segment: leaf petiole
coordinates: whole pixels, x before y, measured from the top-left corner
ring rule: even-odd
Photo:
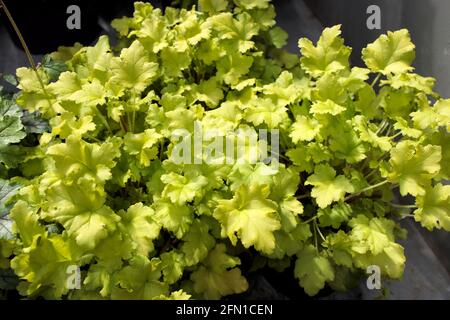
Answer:
[[[384,180],[384,181],[378,183],[374,185],[369,186],[355,193],[348,196],[344,199],[344,201],[348,201],[348,200],[353,198],[361,194],[366,192],[377,188],[383,186],[383,185],[388,183],[389,182],[388,180]]]

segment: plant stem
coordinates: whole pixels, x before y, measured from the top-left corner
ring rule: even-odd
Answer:
[[[120,124],[121,128],[124,132],[125,133],[129,132],[128,131],[128,129],[124,120],[122,116],[120,118]]]
[[[135,92],[132,93],[133,105],[133,109],[131,122],[131,131],[134,132],[135,132],[135,126],[136,112],[135,108],[136,108],[137,97]]]
[[[384,119],[384,121],[383,119],[376,133],[377,135],[381,134],[387,125],[389,124],[387,120]]]
[[[86,137],[92,140],[93,140],[98,143],[101,143],[101,141],[97,138],[91,135],[86,135]]]
[[[107,120],[100,111],[96,105],[94,108],[96,113],[99,117],[100,119],[103,123],[111,135],[113,135],[113,133],[107,121]]]
[[[376,167],[375,169],[374,169],[370,172],[364,177],[366,180],[370,177],[375,173],[378,171]]]
[[[302,223],[302,224],[306,224],[311,222],[312,221],[316,220],[317,218],[317,216],[313,216],[315,217],[312,217],[309,219],[303,222]]]
[[[164,141],[161,141],[160,144],[159,157],[160,161],[162,161],[164,150],[163,152],[164,145]]]
[[[387,181],[389,180],[385,180],[383,181],[378,183],[374,185],[369,186],[361,190],[356,193],[350,195],[345,198],[344,201],[346,201],[361,194],[371,190],[379,187],[389,182]]]
[[[311,196],[308,192],[308,194],[304,194],[296,197],[296,199],[300,200],[303,199],[309,198]]]
[[[319,227],[317,223],[316,222],[315,220],[314,223],[314,224],[317,230],[317,231],[324,242],[325,240],[326,242],[325,238],[321,232]]]
[[[389,125],[387,128],[386,134],[384,135],[389,136],[390,135],[393,128],[393,126]]]
[[[314,225],[314,229],[313,227],[314,231],[314,236],[315,242],[316,252],[319,253],[318,242],[317,236],[317,232],[315,226],[315,222]]]
[[[400,185],[396,184],[394,184],[390,186],[390,188],[391,190],[396,188]]]
[[[399,136],[403,135],[401,134],[403,133],[399,132],[393,136],[390,137],[390,140],[393,140]]]
[[[395,208],[406,209],[414,209],[418,207],[415,205],[401,205],[393,203],[388,202],[389,205]]]
[[[370,162],[369,157],[366,157],[364,160],[364,161],[360,168],[361,168],[361,171],[365,170],[367,166]]]
[[[129,131],[132,132],[133,132],[132,122],[131,121],[130,112],[125,113],[127,114],[127,124],[128,124],[127,126]]]
[[[366,176],[363,177],[367,180],[374,174],[379,172],[378,168],[376,168],[372,169]],[[376,162],[379,163],[385,159],[385,158],[389,156],[389,154],[387,153],[377,159]],[[370,181],[369,183],[371,183]]]
[[[270,151],[273,155],[277,156],[281,159],[285,160],[286,161],[290,161],[288,162],[292,161],[287,157],[278,153],[274,152],[271,147],[272,146],[267,146],[268,150],[266,151]]]

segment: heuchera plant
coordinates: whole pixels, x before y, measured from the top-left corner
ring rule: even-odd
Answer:
[[[248,290],[246,276],[265,265],[282,271],[294,265],[293,275],[308,295],[316,295],[326,284],[337,290],[344,290],[371,265],[378,265],[384,277],[401,278],[405,262],[403,247],[395,241],[405,235],[397,221],[410,216],[427,229],[442,228],[450,232],[449,187],[440,182],[449,178],[449,147],[450,102],[433,93],[434,79],[413,74],[414,46],[406,29],[386,34],[365,48],[362,53],[366,68],[349,66],[350,48],[344,45],[339,26],[325,29],[316,46],[309,39],[299,39],[301,59],[282,50],[288,35],[274,24],[275,11],[269,0],[200,0],[198,10],[166,8],[164,13],[148,4],[136,2],[134,17],[115,20],[112,24],[121,38],[114,48],[103,35],[95,46],[63,48],[51,55],[54,63],[65,62],[66,70],[55,77],[47,67],[17,69],[20,93],[16,103],[30,112],[39,112],[50,124],[51,130],[40,135],[39,145],[28,152],[24,162],[32,161],[26,175],[11,180],[22,186],[16,195],[9,196],[10,186],[0,190],[1,211],[9,211],[7,204],[15,203],[9,213],[12,235],[0,239],[1,268],[11,268],[20,279],[19,294],[30,297],[86,299],[216,299]],[[279,169],[264,163],[205,164],[176,164],[170,157],[178,140],[171,134],[179,128],[193,132],[196,120],[205,128],[219,129],[224,139],[239,140],[239,134],[227,135],[230,130],[280,130]],[[0,145],[20,142],[22,135],[19,120],[8,124],[14,114],[0,113],[0,122],[14,138],[2,138]],[[81,288],[70,287],[67,270],[75,265],[81,268]],[[411,195],[416,199],[413,207],[397,204],[393,195],[398,186],[401,196]],[[252,265],[240,265],[243,256],[251,256]],[[12,165],[1,157],[2,169]]]

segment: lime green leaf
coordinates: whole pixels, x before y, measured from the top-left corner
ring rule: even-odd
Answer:
[[[435,228],[450,231],[450,209],[449,205],[450,191],[450,186],[439,183],[433,187],[427,187],[425,190],[425,194],[417,196],[416,203],[418,207],[414,212],[414,219],[422,224],[421,225],[425,227],[429,230],[431,230]]]
[[[405,29],[394,32],[388,32],[388,34],[380,36],[376,41],[368,45],[363,51],[363,59],[368,67],[370,69],[374,72],[379,72],[385,75],[403,73],[405,73],[412,70],[411,64],[415,57],[415,47],[411,40],[409,32]]]
[[[235,53],[226,56],[218,61],[216,66],[218,71],[218,76],[223,79],[226,84],[233,85],[237,84],[241,79],[242,76],[246,75],[249,71],[253,63],[253,58],[248,56],[243,55]]]
[[[201,82],[196,88],[195,92],[197,100],[205,102],[208,107],[213,108],[217,107],[224,96],[221,88],[218,83],[217,79],[213,77],[207,80]]]
[[[197,264],[205,258],[207,257],[209,251],[214,247],[215,243],[215,239],[209,233],[209,229],[208,225],[201,220],[195,220],[186,234],[182,240],[184,241],[181,247],[181,250],[184,254],[184,261],[187,266],[192,266]]]
[[[215,13],[223,11],[228,7],[228,0],[199,0],[199,9],[202,11],[210,13]]]
[[[204,176],[200,176],[192,178],[184,176],[172,172],[161,176],[161,181],[166,185],[163,191],[163,197],[166,197],[170,199],[172,203],[182,205],[187,202],[191,202],[197,196],[201,195],[204,187],[208,184],[208,180]]]
[[[238,15],[236,20],[230,12],[225,13],[217,14],[209,19],[209,23],[217,30],[219,38],[225,40],[230,40],[237,43],[237,45],[239,52],[244,53],[254,47],[254,42],[250,39],[254,36],[258,34],[258,29],[256,24],[252,20],[250,15],[246,13],[242,13]],[[239,55],[235,56],[239,58]]]
[[[326,282],[334,280],[334,271],[332,266],[328,259],[319,253],[313,245],[309,245],[305,247],[298,253],[294,271],[295,277],[299,279],[300,284],[308,295],[312,296],[318,293],[324,287]]]
[[[430,129],[436,130],[440,127],[444,127],[448,131],[450,127],[449,122],[450,124],[450,99],[443,99],[437,101],[433,107],[428,106],[428,102],[426,106],[415,112],[411,113],[412,118],[414,123],[417,128],[424,130],[429,128]]]
[[[178,290],[171,293],[170,296],[160,296],[156,299],[159,300],[178,300],[176,301],[185,300],[189,300],[191,297],[192,296],[188,294],[182,290]]]
[[[352,209],[351,206],[343,202],[333,205],[333,207],[329,207],[324,209],[319,209],[318,214],[320,225],[324,227],[332,226],[335,229],[339,229],[342,223],[348,221],[352,213]]]
[[[162,227],[174,233],[178,239],[181,239],[188,230],[193,220],[193,216],[192,211],[189,206],[181,206],[175,205],[169,202],[158,201],[154,205],[155,214],[154,217],[155,221],[159,223]]]
[[[151,160],[155,159],[158,154],[158,147],[156,146],[158,142],[162,137],[161,135],[157,133],[154,129],[148,129],[141,133],[135,134],[129,132],[125,135],[124,140],[124,149],[128,154],[136,156],[140,165],[146,167],[150,165]]]
[[[260,9],[264,9],[268,7],[270,2],[270,0],[234,0],[234,1],[236,5],[245,9],[249,10],[257,8]]]
[[[202,264],[191,276],[191,278],[194,283],[194,290],[206,299],[219,299],[223,296],[245,292],[248,288],[248,284],[245,278],[242,276],[239,268],[233,268],[240,263],[239,259],[226,254],[226,249],[224,244],[218,244],[209,254],[205,261]]]
[[[392,146],[391,145],[389,137],[381,137],[375,132],[370,129],[371,127],[370,125],[363,116],[355,116],[353,120],[354,121],[356,130],[359,132],[361,140],[370,144],[374,147],[378,148],[386,152],[390,150]],[[373,127],[376,128],[378,127]]]
[[[300,141],[310,141],[314,139],[319,133],[322,126],[316,119],[303,116],[299,116],[291,127],[291,131],[290,136],[293,142],[297,143]]]
[[[326,239],[323,244],[329,251],[328,252],[333,259],[336,264],[340,266],[344,266],[348,268],[352,268],[353,264],[353,258],[351,252],[352,245],[352,241],[349,235],[347,235],[344,231],[340,230],[335,233],[331,233],[327,235]]]
[[[391,166],[391,169],[387,177],[388,177],[389,181],[399,183],[400,188],[400,192],[402,195],[411,194],[416,196],[425,194],[425,188],[429,183],[431,178],[435,176],[440,171],[441,151],[441,147],[439,146],[428,145],[424,146],[416,146],[412,141],[401,141],[396,147],[391,150],[391,158],[389,162]]]
[[[281,48],[285,46],[287,42],[288,37],[288,33],[281,28],[279,27],[274,27],[269,31],[269,35],[272,42],[276,48]]]
[[[263,163],[259,163],[255,165],[247,164],[238,164],[234,165],[232,170],[229,175],[228,178],[231,183],[230,190],[235,191],[244,185],[263,184],[272,184],[273,176],[277,173],[276,169],[275,169]]]
[[[298,222],[298,216],[303,213],[304,209],[302,203],[295,198],[295,197],[300,181],[299,175],[296,174],[296,170],[291,167],[287,169],[280,168],[278,174],[273,177],[273,184],[271,190],[270,196],[269,198],[275,201],[279,207],[278,211],[281,219],[282,229],[289,232],[297,226]]]
[[[319,101],[314,103],[311,107],[310,112],[314,114],[326,114],[337,115],[345,111],[345,107],[341,106],[330,100],[325,100],[327,101]]]
[[[108,206],[104,205],[104,199],[98,192],[94,192],[81,185],[65,186],[60,184],[55,186],[48,190],[48,198],[51,205],[45,213],[45,218],[50,218],[62,224],[66,229],[69,235],[74,237],[78,245],[87,249],[93,249],[101,240],[105,238],[116,229],[120,217],[113,212]]]
[[[340,37],[341,33],[341,26],[339,25],[330,28],[325,28],[315,47],[309,39],[303,38],[299,40],[298,44],[302,54],[301,63],[303,69],[310,74],[315,77],[319,76],[326,72],[333,72],[350,68],[348,60],[351,52],[350,48],[344,45],[344,40]]]
[[[293,74],[287,71],[283,71],[278,77],[274,83],[267,84],[263,87],[263,91],[266,95],[270,95],[276,99],[278,106],[283,107],[291,104],[296,102],[304,96],[308,96],[308,82],[304,79],[300,80],[295,78]]]
[[[402,73],[394,75],[386,80],[381,80],[381,85],[389,85],[393,88],[398,90],[402,88],[412,88],[420,92],[430,95],[433,93],[433,88],[435,84],[436,80],[430,77],[423,77],[419,75],[410,73]]]
[[[122,218],[121,222],[124,228],[124,233],[128,234],[135,244],[138,254],[146,255],[154,250],[153,241],[155,239],[159,236],[160,230],[160,226],[153,220],[154,212],[150,207],[145,206],[140,202],[129,207],[128,210],[121,215]]]
[[[246,120],[252,123],[256,126],[260,125],[264,123],[270,128],[275,128],[279,126],[282,122],[288,119],[287,110],[285,107],[281,107],[272,99],[267,98],[265,99],[259,99],[255,101],[246,109],[244,117]]]
[[[167,295],[169,291],[168,284],[161,281],[162,271],[162,262],[158,259],[154,258],[150,260],[145,256],[137,255],[130,260],[130,265],[123,268],[118,274],[116,279],[117,287],[113,289],[111,296],[112,299],[119,300],[146,300],[155,299],[162,295]]]
[[[414,138],[419,138],[422,134],[422,132],[420,130],[412,128],[405,119],[399,117],[395,120],[398,121],[394,124],[394,128],[401,131],[402,134],[409,137]]]
[[[62,295],[67,293],[69,290],[66,286],[69,284],[67,271],[70,266],[77,266],[76,262],[76,258],[69,242],[60,235],[54,235],[47,237],[43,235],[37,235],[27,252],[17,255],[11,262],[11,266],[17,275],[26,282],[19,285],[19,290],[22,295],[32,295],[40,289],[50,289],[49,299],[60,299]]]
[[[404,271],[406,258],[405,259],[404,251],[403,247],[397,243],[391,242],[389,246],[385,247],[383,251],[379,254],[375,255],[369,255],[365,254],[361,255],[358,255],[354,257],[356,267],[366,270],[368,266],[375,265],[379,266],[381,270],[381,274],[389,277],[394,279],[398,279],[402,277]]]
[[[34,210],[23,201],[19,200],[11,210],[10,215],[11,218],[14,222],[13,227],[13,231],[18,234],[24,246],[27,247],[32,244],[33,240],[36,236],[41,235],[45,233],[45,229],[39,224],[38,220],[38,216]]]
[[[352,242],[352,250],[360,254],[364,254],[368,251],[375,255],[379,254],[383,251],[385,247],[389,246],[390,242],[394,241],[393,230],[395,225],[394,221],[383,218],[377,218],[369,219],[367,216],[359,215],[349,222],[349,226],[353,228],[350,235]]]
[[[70,100],[71,100],[80,104],[83,104],[87,106],[92,106],[94,107],[105,103],[106,91],[102,84],[99,81],[95,80],[93,82],[82,85],[81,90],[77,91],[70,95]]]
[[[166,252],[161,255],[162,268],[162,272],[164,276],[164,282],[171,284],[175,283],[180,279],[183,274],[184,265],[183,256],[179,253],[175,251],[169,251],[171,252]]]
[[[18,88],[26,92],[31,92],[38,93],[43,91],[40,80],[39,81],[38,75],[43,82],[43,86],[47,84],[47,78],[44,71],[41,68],[36,71],[30,68],[20,68],[15,71],[19,82]]]
[[[103,183],[111,178],[111,168],[115,166],[115,160],[119,155],[119,151],[116,145],[112,142],[106,142],[100,145],[87,143],[75,137],[70,137],[63,143],[51,146],[46,152],[55,160],[56,172],[62,177],[76,180],[82,177],[84,178],[89,177]]]
[[[274,252],[268,256],[272,259],[282,259],[287,256],[291,257],[296,254],[304,247],[305,241],[309,239],[312,235],[309,224],[305,223],[299,223],[295,228],[287,232],[284,229],[275,231],[276,246]]]
[[[163,65],[164,75],[170,78],[179,76],[182,71],[188,68],[191,62],[191,57],[187,50],[178,50],[175,48],[170,47],[168,48],[163,48],[161,53],[161,57]]]
[[[336,158],[345,160],[349,163],[356,163],[366,158],[366,149],[361,141],[357,135],[353,130],[348,131],[343,128],[336,127],[329,141],[330,148],[335,154]]]
[[[269,254],[272,252],[275,247],[274,231],[280,229],[281,225],[279,220],[276,214],[277,206],[273,201],[267,199],[270,192],[268,186],[252,185],[250,187],[242,186],[237,190],[232,200],[219,200],[218,205],[214,213],[214,217],[222,223],[222,236],[227,236],[233,244],[237,244],[237,237],[241,239],[243,245],[247,248],[254,245],[257,250]]]
[[[154,62],[152,62],[141,43],[137,40],[132,43],[130,47],[122,50],[121,54],[119,59],[113,61],[112,69],[113,75],[111,79],[112,82],[136,92],[136,93],[140,93],[156,78],[158,65]]]
[[[58,95],[59,99],[64,100],[74,100],[75,93],[82,89],[82,85],[80,80],[75,72],[66,71],[62,73],[57,81],[49,85],[48,88],[51,93]]]
[[[294,149],[291,149],[286,152],[286,154],[291,161],[303,171],[310,173],[312,172],[314,167],[314,163],[312,160],[311,154],[306,150],[308,150],[306,146],[298,146]]]
[[[103,263],[103,261],[96,264],[91,265],[87,274],[83,282],[83,288],[89,290],[93,290],[100,289],[99,294],[103,297],[109,297],[111,290],[113,286],[113,278],[115,274],[119,268],[115,266],[111,266]]]
[[[65,112],[60,115],[55,117],[50,120],[50,124],[52,127],[52,136],[58,136],[63,139],[67,139],[70,135],[75,139],[80,139],[85,134],[96,129],[96,125],[92,116],[88,115],[78,119],[75,115],[70,112]]]

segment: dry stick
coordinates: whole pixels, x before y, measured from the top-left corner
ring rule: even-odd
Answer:
[[[43,82],[37,70],[37,68],[33,58],[23,37],[22,34],[19,29],[3,0],[0,0],[0,8],[2,8],[6,15],[15,32],[18,37],[25,52],[28,60],[37,77],[41,87],[44,93],[48,100],[48,94],[46,90]],[[49,99],[48,102],[51,104]]]

